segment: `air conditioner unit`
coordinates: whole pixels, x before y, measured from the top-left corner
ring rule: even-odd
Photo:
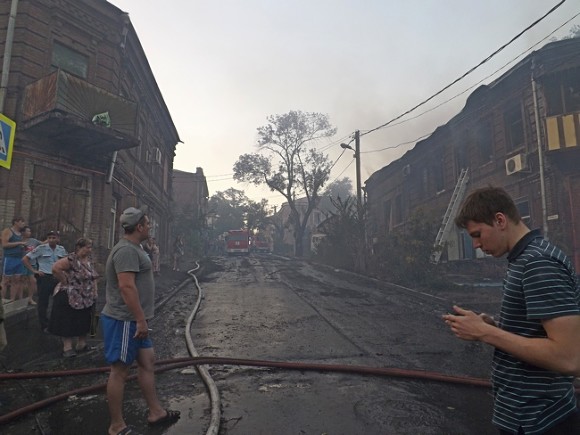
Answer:
[[[520,153],[509,158],[505,160],[505,167],[507,175],[511,175],[528,169],[528,163],[526,154]]]
[[[161,164],[162,158],[161,150],[159,148],[155,148],[154,147],[152,156],[153,158],[153,163],[160,164]]]
[[[403,165],[402,172],[403,176],[407,177],[411,175],[411,166],[412,165],[408,164],[404,166]]]

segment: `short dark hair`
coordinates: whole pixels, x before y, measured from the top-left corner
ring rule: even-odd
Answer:
[[[12,224],[13,226],[16,222],[21,221],[25,221],[25,219],[21,216],[17,216],[12,219]]]
[[[521,219],[520,214],[513,200],[505,190],[497,187],[490,186],[488,187],[480,188],[470,193],[463,203],[458,214],[455,219],[455,224],[461,228],[466,228],[468,222],[471,221],[479,223],[483,223],[492,226],[495,220],[495,214],[499,212],[504,214],[512,221],[517,224]]]
[[[92,246],[93,243],[91,239],[85,238],[78,238],[75,244],[75,251],[83,247],[90,246]]]

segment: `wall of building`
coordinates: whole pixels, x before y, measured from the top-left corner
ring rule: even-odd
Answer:
[[[163,252],[170,252],[171,203],[173,159],[179,138],[136,33],[126,13],[106,1],[74,0],[20,0],[17,11],[6,102],[2,112],[17,123],[11,170],[0,168],[0,227],[6,227],[14,215],[21,215],[32,225],[35,236],[41,238],[46,230],[59,230],[67,248],[71,250],[77,237],[84,236],[94,239],[94,257],[102,263],[112,245],[122,234],[117,221],[123,209],[130,206],[145,208],[154,224],[153,229]],[[0,3],[0,35],[6,36],[11,1]],[[106,111],[110,117],[110,126],[93,122],[93,116]],[[4,55],[5,37],[0,39],[0,55]]]
[[[425,209],[440,222],[449,204],[462,169],[469,169],[469,181],[467,191],[488,185],[502,186],[511,194],[529,226],[541,228],[547,218],[548,235],[564,247],[567,253],[575,257],[576,266],[580,267],[578,226],[575,220],[580,202],[580,190],[576,189],[580,170],[580,38],[570,40],[553,42],[527,57],[495,81],[476,90],[470,95],[463,110],[399,159],[373,174],[366,183],[369,214],[368,229],[372,242],[377,243],[394,228],[404,225],[410,214],[420,208]],[[461,233],[454,228],[448,241],[448,247],[443,258],[451,260],[472,258],[476,255]],[[538,142],[542,145],[543,154],[546,212],[542,207]],[[536,79],[537,99],[533,99],[532,70]],[[549,125],[553,125],[551,142],[546,132]],[[540,123],[536,126],[536,111]],[[576,103],[574,91],[579,95]]]

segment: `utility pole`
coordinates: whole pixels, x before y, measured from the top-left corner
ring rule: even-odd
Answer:
[[[360,131],[356,130],[354,134],[355,148],[354,150],[349,144],[342,143],[340,146],[344,149],[349,149],[354,151],[355,165],[356,163],[356,179],[357,201],[357,212],[359,223],[362,227],[362,239],[360,242],[360,249],[357,261],[358,261],[358,267],[359,271],[364,272],[366,271],[366,255],[367,257],[366,249],[367,245],[366,236],[366,224],[364,220],[364,216],[362,196],[361,176],[360,157]]]
[[[356,178],[357,200],[357,209],[360,221],[362,222],[362,194],[361,179],[360,156],[360,131],[356,129],[355,134],[355,152],[354,157],[356,160]]]
[[[339,145],[344,149],[349,149],[354,151],[354,155],[356,167],[356,176],[357,210],[359,218],[362,223],[362,190],[361,181],[360,158],[360,131],[356,130],[354,134],[355,148],[354,150],[350,144],[341,143],[343,144]]]
[[[535,76],[535,58],[532,58],[531,75],[531,79],[533,98],[536,132],[538,153],[539,165],[540,189],[542,211],[543,233],[544,238],[548,239],[548,226],[547,215],[546,194],[545,183],[544,164],[543,147],[541,138],[540,119],[537,95],[537,92]]]

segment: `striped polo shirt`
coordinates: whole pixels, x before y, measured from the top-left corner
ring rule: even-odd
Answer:
[[[504,294],[500,313],[499,328],[525,337],[538,338],[547,337],[541,320],[580,314],[580,291],[576,274],[568,257],[559,249],[544,239],[537,229],[528,233],[516,244],[507,257],[509,263],[503,289]],[[525,434],[540,434],[563,420],[576,410],[576,400],[573,387],[573,377],[546,370],[524,362],[501,350],[495,349],[492,367],[492,378],[494,397],[494,408],[493,423],[502,429],[517,433],[521,426]]]

